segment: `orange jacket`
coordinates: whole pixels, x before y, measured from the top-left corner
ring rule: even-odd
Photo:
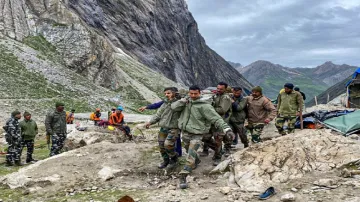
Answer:
[[[117,113],[112,113],[114,114],[111,114],[109,121],[109,122],[111,125],[124,123],[124,115],[122,113],[118,115]]]
[[[93,112],[90,116],[90,120],[96,121],[100,121],[101,119],[101,118],[96,116],[95,112]]]
[[[74,114],[69,113],[71,112],[66,112],[66,120],[67,124],[69,124],[74,121]]]

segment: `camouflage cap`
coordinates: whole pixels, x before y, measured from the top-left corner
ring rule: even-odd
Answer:
[[[21,114],[21,112],[17,110],[16,110],[12,112],[11,115],[13,117],[19,114]]]
[[[262,88],[259,86],[257,86],[253,88],[252,91],[258,92],[262,93]]]
[[[62,102],[56,102],[55,106],[57,107],[61,106],[65,106],[66,105]]]

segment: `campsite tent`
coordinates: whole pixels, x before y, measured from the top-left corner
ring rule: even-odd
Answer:
[[[360,68],[358,68],[354,73],[350,81],[346,84],[347,92],[347,96],[348,100],[347,107],[352,108],[360,108]]]
[[[360,131],[360,121],[359,123],[360,117],[360,110],[356,110],[355,112],[349,113],[345,115],[328,119],[323,122],[326,126],[339,132],[345,135],[347,135]]]

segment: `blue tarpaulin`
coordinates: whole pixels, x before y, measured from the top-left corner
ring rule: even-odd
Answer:
[[[356,78],[359,73],[360,75],[360,66],[354,73],[351,80],[347,82],[349,83],[346,84],[346,88],[347,87],[351,84],[352,80]]]

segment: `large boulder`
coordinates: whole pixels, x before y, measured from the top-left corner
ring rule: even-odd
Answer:
[[[233,155],[235,180],[242,190],[257,192],[263,191],[270,185],[287,182],[293,179],[301,178],[307,173],[315,171],[325,172],[337,168],[354,161],[360,158],[360,144],[348,138],[331,134],[328,130],[302,130],[293,135],[277,138],[260,144],[254,145]]]

